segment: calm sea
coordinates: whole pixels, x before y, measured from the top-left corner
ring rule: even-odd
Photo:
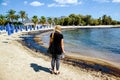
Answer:
[[[103,59],[115,62],[120,63],[120,28],[102,28],[96,29],[97,28],[93,29],[78,29],[70,30],[66,30],[62,32],[64,36],[65,48],[66,51],[74,54],[78,54],[87,56],[92,57]],[[45,35],[43,38],[43,40],[46,46],[48,46],[49,35]]]

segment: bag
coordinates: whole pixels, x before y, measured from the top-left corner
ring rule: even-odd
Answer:
[[[53,44],[54,33],[52,33],[52,42],[50,46],[49,47],[47,52],[51,54],[54,53],[54,42]]]
[[[61,59],[64,59],[65,57],[64,53],[61,54]]]

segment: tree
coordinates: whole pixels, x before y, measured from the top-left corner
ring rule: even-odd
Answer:
[[[15,15],[16,11],[15,11],[11,9],[11,10],[8,11],[8,13],[7,18],[10,19],[10,20],[12,23],[15,18]]]
[[[56,17],[52,20],[54,21],[56,25],[60,24],[60,22],[58,18]]]
[[[98,20],[100,26],[101,24],[102,26],[102,20],[100,16]]]
[[[111,25],[112,23],[112,19],[109,15],[107,19],[108,25]]]
[[[69,25],[69,24],[71,21],[72,20],[68,17],[66,17],[65,16],[63,25]]]
[[[60,21],[60,25],[62,25],[63,27],[64,19],[65,18],[61,18]]]
[[[100,17],[97,19],[92,18],[92,16],[90,15],[85,15],[85,16],[80,14],[76,15],[77,14],[71,14],[68,16],[59,18],[57,17],[53,18],[55,19],[49,18],[47,20],[49,24],[53,23],[57,25],[83,25],[81,26],[88,25],[113,25],[120,24],[120,21],[114,20],[112,20],[111,16],[104,15],[101,17]],[[27,22],[31,22],[27,16],[26,12],[22,10],[19,12],[19,16],[18,14],[14,14],[17,12],[12,9],[11,9],[7,12],[9,14],[5,15],[0,15],[0,25],[5,25],[10,22],[14,23],[12,24],[17,23],[19,23],[19,18],[21,18],[23,23],[24,19],[26,19]],[[46,25],[46,18],[45,16],[41,16],[40,21],[40,22],[39,21],[38,17],[37,16],[33,16],[32,18],[32,22],[33,21],[35,25],[39,22],[39,23],[44,24],[42,25]],[[21,21],[20,24],[22,24]]]
[[[53,21],[52,18],[49,17],[48,20],[47,20],[49,24],[52,24]]]
[[[68,16],[72,19],[71,20],[73,26],[75,22],[75,16],[77,15],[73,14],[71,14]]]
[[[73,24],[77,25],[81,25],[81,16],[80,15],[76,15],[75,18],[75,23]]]
[[[77,14],[78,20],[78,25],[82,25],[82,19],[83,15],[79,14],[78,16]]]
[[[104,15],[102,17],[102,21],[103,25],[111,25],[112,21],[112,18],[110,16]]]
[[[107,15],[103,15],[102,18],[102,23],[103,25],[107,25],[108,24],[107,19],[108,18]]]
[[[36,26],[37,23],[38,25],[38,17],[37,16],[33,16],[32,19],[33,24],[34,22],[34,26]]]
[[[116,20],[112,20],[112,25],[116,25],[117,23],[117,21]]]
[[[91,19],[91,25],[99,25],[99,23],[98,19]]]
[[[40,23],[44,25],[45,23],[46,25],[46,20],[45,16],[41,16],[40,21]]]
[[[90,25],[91,23],[91,15],[87,15],[84,17],[84,21],[86,22],[86,25]]]
[[[22,23],[23,21],[27,16],[26,17],[26,12],[21,10],[19,13],[22,20]]]
[[[15,19],[18,23],[18,19],[21,17],[19,15],[15,15]]]
[[[1,14],[0,17],[0,25],[4,25],[6,21],[5,18],[5,16]]]

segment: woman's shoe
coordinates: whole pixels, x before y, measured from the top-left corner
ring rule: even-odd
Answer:
[[[60,71],[58,71],[54,74],[59,75],[60,73]]]
[[[54,71],[52,69],[51,74],[54,74]]]
[[[55,73],[53,69],[50,69],[50,73],[53,74]]]

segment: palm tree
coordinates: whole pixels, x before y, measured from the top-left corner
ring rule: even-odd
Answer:
[[[59,24],[59,20],[56,16],[53,21],[54,21],[57,26]]]
[[[22,19],[22,23],[23,21],[26,17],[26,13],[27,12],[23,11],[18,12],[20,13],[20,18]]]
[[[46,25],[46,20],[45,16],[41,16],[40,23],[44,25],[45,23]]]
[[[8,11],[7,19],[8,18],[12,23],[15,18],[15,15],[16,11],[15,11],[11,9],[11,10]]]
[[[37,16],[33,16],[32,19],[32,21],[36,27],[36,24],[38,24],[38,17]]]
[[[63,27],[64,19],[65,18],[61,18],[60,21],[60,23]]]
[[[49,24],[52,24],[53,20],[52,22],[52,18],[48,18],[48,20],[47,20]]]
[[[15,15],[15,19],[18,23],[18,19],[21,17],[19,15]]]
[[[5,16],[1,14],[0,17],[0,25],[4,25],[6,21],[5,18]]]

